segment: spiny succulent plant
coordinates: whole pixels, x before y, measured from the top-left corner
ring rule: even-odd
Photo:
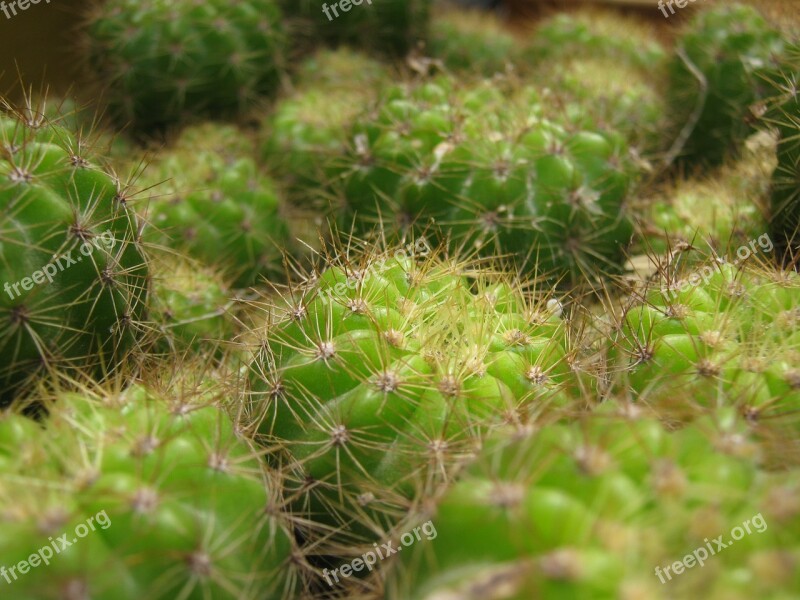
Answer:
[[[740,159],[718,170],[711,175],[688,179],[678,179],[646,200],[642,212],[643,225],[640,246],[644,252],[661,253],[677,248],[680,244],[693,244],[705,250],[712,249],[722,256],[729,251],[735,252],[738,247],[762,236],[767,230],[767,219],[771,176],[775,166],[775,137],[763,132],[751,137],[743,147]]]
[[[753,132],[755,120],[750,109],[752,105],[766,97],[769,87],[767,83],[767,76],[779,68],[785,48],[785,40],[753,7],[740,4],[726,4],[700,12],[679,38],[676,54],[671,60],[670,73],[669,102],[675,124],[682,129],[678,140],[683,144],[680,157],[685,163],[715,165],[719,164],[730,154],[735,154],[746,137]]]
[[[780,74],[773,79],[773,96],[767,102],[766,121],[777,128],[779,137],[778,154],[778,165],[773,175],[772,184],[771,217],[771,229],[779,249],[778,257],[786,262],[797,264],[797,258],[800,254],[800,76],[800,43],[796,41],[789,46],[786,53],[787,59]]]
[[[141,153],[133,142],[122,133],[113,131],[107,122],[106,116],[100,107],[71,96],[59,97],[45,94],[33,102],[50,122],[59,125],[80,136],[98,152],[103,154],[114,168],[123,173],[129,170],[126,166],[135,155]]]
[[[571,13],[559,13],[539,23],[526,49],[526,55],[535,66],[541,61],[554,59],[558,60],[570,55],[578,55],[584,57],[594,56],[625,63],[644,70],[649,69],[663,61],[665,50],[658,41],[653,29],[644,22],[635,18],[623,16],[614,11],[591,9],[582,9]],[[624,31],[628,35],[620,35]]]
[[[148,266],[140,245],[137,220],[128,203],[132,196],[128,187],[105,167],[104,159],[86,139],[45,118],[38,105],[29,103],[16,107],[4,102],[0,114],[0,280],[3,286],[0,303],[0,403],[7,402],[22,381],[50,369],[92,369],[98,376],[115,370],[141,336],[148,281]]]
[[[307,285],[283,295],[284,301],[268,306],[267,320],[254,345],[250,377],[254,416],[268,448],[278,449],[273,460],[282,462],[297,478],[293,508],[308,523],[318,525],[307,534],[319,548],[327,541],[343,543],[340,552],[352,552],[359,542],[370,544],[395,526],[414,503],[441,483],[491,424],[519,419],[523,414],[548,412],[570,404],[579,384],[589,384],[578,373],[567,321],[561,320],[561,305],[554,297],[528,295],[484,266],[443,259],[420,238],[415,243],[383,252],[354,250],[339,257]]]
[[[572,423],[542,424],[493,436],[475,462],[429,511],[418,520],[430,519],[437,531],[435,540],[416,542],[395,558],[403,563],[388,581],[386,598],[399,600],[565,598],[744,598],[748,595],[787,599],[797,585],[798,531],[781,531],[781,527],[800,516],[800,507],[790,499],[800,480],[799,470],[774,475],[761,469],[758,445],[724,422],[707,420],[672,433],[656,419],[633,406],[610,403]],[[687,556],[691,558],[679,572],[672,567]],[[727,545],[718,553],[717,538]]]
[[[207,123],[185,129],[171,147],[160,154],[136,184],[151,194],[144,237],[149,243],[174,248],[220,270],[236,286],[250,286],[261,276],[279,269],[283,248],[288,245],[289,234],[286,224],[279,214],[280,204],[272,180],[261,174],[252,156],[253,142],[234,126]]]
[[[428,229],[432,223],[456,246],[494,256],[509,253],[519,269],[535,268],[555,278],[574,281],[616,271],[632,232],[625,202],[635,171],[624,139],[614,131],[600,128],[576,129],[543,117],[541,104],[528,100],[511,107],[503,94],[489,83],[473,87],[460,87],[451,79],[445,77],[415,85],[390,88],[375,114],[360,119],[354,131],[352,149],[343,159],[343,189],[339,192],[347,205],[341,216],[341,229],[352,228],[364,235],[379,224],[389,230]]]
[[[149,309],[151,318],[156,324],[158,340],[157,346],[162,350],[180,353],[186,349],[198,350],[218,346],[223,342],[233,340],[238,329],[235,316],[236,302],[231,291],[223,279],[211,268],[180,258],[162,260],[153,267],[153,287]]]
[[[351,0],[324,2],[313,0],[281,0],[280,5],[286,15],[294,37],[301,44],[312,45],[321,41],[331,46],[351,45],[390,56],[400,57],[406,55],[420,41],[426,39],[430,14],[431,0]]]
[[[430,40],[425,52],[433,58],[441,61],[446,69],[469,76],[473,75],[488,76],[505,71],[507,67],[515,65],[519,58],[520,45],[514,36],[496,16],[475,10],[466,11],[461,9],[443,11],[434,15],[431,24]]]
[[[222,387],[207,383],[195,389],[138,384],[125,390],[91,388],[78,391],[60,391],[40,400],[48,414],[41,426],[9,411],[0,416],[0,456],[3,462],[0,485],[0,562],[5,565],[0,586],[19,600],[77,598],[228,599],[285,598],[298,588],[299,572],[293,559],[293,545],[280,512],[282,503],[277,475],[264,469],[257,450],[219,404]]]
[[[636,292],[624,303],[612,344],[612,370],[616,370],[618,385],[640,403],[654,405],[668,419],[687,420],[719,407],[734,407],[750,420],[790,439],[796,438],[798,429],[797,408],[800,397],[800,337],[797,332],[800,315],[800,277],[796,272],[775,270],[770,266],[773,244],[767,233],[723,259],[718,258],[688,270],[664,264],[655,279],[642,292]]]
[[[363,54],[347,49],[321,50],[303,63],[297,75],[297,85],[295,91],[279,101],[263,120],[260,136],[262,140],[262,153],[266,165],[287,189],[289,201],[294,205],[304,206],[326,204],[319,202],[338,175],[335,159],[343,154],[353,122],[377,97],[379,86],[389,81],[390,71],[380,63]]]
[[[87,65],[100,86],[107,87],[106,96],[112,113],[119,121],[143,130],[163,127],[201,115],[213,116],[238,114],[260,97],[275,90],[283,65],[284,37],[281,12],[274,0],[257,0],[245,2],[178,0],[171,2],[156,0],[112,0],[95,4],[85,23],[84,41]]]
[[[644,153],[652,154],[664,147],[663,132],[667,124],[664,97],[668,53],[659,42],[655,29],[645,22],[631,17],[622,17],[618,13],[593,9],[585,9],[567,14],[559,14],[540,22],[522,56],[521,71],[539,86],[546,85],[559,91],[561,104],[572,103],[581,106],[577,114],[593,120],[595,124],[605,122],[625,133],[631,144]],[[560,110],[575,111],[568,106]]]

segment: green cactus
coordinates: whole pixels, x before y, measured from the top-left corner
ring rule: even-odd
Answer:
[[[787,439],[796,437],[800,421],[794,413],[800,399],[800,338],[797,327],[800,317],[800,274],[773,270],[770,266],[774,244],[767,233],[743,245],[724,260],[719,258],[687,272],[666,265],[647,289],[625,301],[613,342],[612,367],[617,373],[620,390],[631,394],[637,401],[655,406],[666,417],[683,420],[695,418],[709,409],[724,406],[734,407],[751,420]]]
[[[484,12],[456,10],[451,10],[434,15],[431,24],[430,40],[426,52],[433,58],[440,60],[447,69],[461,74],[470,75],[490,76],[505,71],[507,66],[516,64],[519,58],[520,46],[513,34],[508,31],[497,17]]]
[[[355,118],[376,99],[379,86],[389,81],[389,71],[381,64],[365,55],[346,49],[321,51],[305,61],[299,70],[295,92],[282,99],[263,120],[260,136],[262,140],[262,153],[266,165],[287,189],[288,199],[294,206],[325,205],[319,202],[340,173],[333,161],[343,154]]]
[[[778,164],[772,179],[771,218],[771,230],[779,250],[778,257],[788,263],[797,265],[797,258],[800,254],[800,92],[798,87],[800,80],[800,43],[794,42],[787,50],[787,59],[782,71],[773,81],[773,97],[769,99],[766,117],[767,122],[776,127],[779,135],[778,156]]]
[[[647,155],[664,149],[664,133],[667,123],[664,96],[667,77],[667,52],[658,41],[656,31],[644,21],[629,17],[621,17],[618,13],[593,9],[584,9],[573,13],[556,15],[540,23],[523,54],[522,72],[539,86],[546,85],[560,92],[554,110],[569,113],[574,110],[569,103],[580,105],[579,115],[590,118],[595,125],[599,122],[607,123],[624,133],[632,145]]]
[[[157,323],[159,342],[158,347],[163,351],[180,352],[186,349],[197,351],[210,345],[223,349],[219,344],[224,341],[233,340],[237,332],[234,302],[231,298],[231,293],[224,281],[213,269],[180,258],[168,260],[154,267],[154,283],[151,297],[150,316]]]
[[[253,142],[234,126],[207,123],[185,129],[174,144],[160,155],[137,183],[151,195],[144,238],[148,243],[174,248],[216,268],[235,285],[241,287],[253,284],[259,276],[273,273],[280,268],[282,249],[288,245],[289,234],[286,224],[279,214],[281,207],[272,180],[262,175],[252,157]]]
[[[84,45],[88,66],[99,85],[107,88],[106,96],[113,116],[142,130],[164,127],[200,115],[216,116],[240,113],[261,96],[275,90],[283,64],[284,37],[281,12],[274,0],[257,0],[247,3],[210,0],[201,4],[192,0],[179,0],[169,3],[156,0],[112,0],[97,4],[86,20]]]
[[[492,256],[508,253],[521,270],[536,265],[537,272],[572,281],[617,271],[632,231],[625,200],[634,176],[625,141],[615,131],[599,129],[574,130],[542,117],[542,106],[530,100],[510,106],[503,94],[489,84],[460,89],[447,77],[409,88],[400,86],[389,90],[375,116],[362,118],[352,136],[354,143],[344,161],[343,193],[348,209],[340,213],[345,231],[355,220],[357,233],[364,235],[379,224],[390,230],[405,230],[411,225],[423,231],[433,223],[457,246]]]
[[[139,243],[137,220],[129,205],[131,191],[105,168],[103,159],[84,138],[45,118],[37,106],[29,105],[17,109],[5,103],[5,112],[0,114],[0,281],[3,286],[0,302],[0,403],[7,402],[24,379],[50,369],[89,369],[99,376],[113,372],[140,338],[148,284],[148,266]]]
[[[755,118],[750,109],[756,102],[764,100],[768,92],[767,76],[779,67],[785,44],[783,39],[754,8],[740,4],[715,7],[702,12],[691,22],[678,41],[678,49],[671,61],[670,72],[669,102],[675,124],[683,128],[682,135],[686,135],[680,158],[685,162],[713,165],[721,164],[728,154],[735,155],[744,139],[754,131]]]
[[[308,533],[318,549],[325,541],[344,543],[343,553],[352,552],[355,542],[370,541],[399,522],[410,506],[448,479],[455,466],[490,424],[520,418],[522,414],[547,412],[569,404],[581,376],[568,375],[573,364],[566,322],[560,319],[561,306],[554,298],[528,297],[484,267],[443,260],[422,240],[384,253],[353,251],[292,294],[280,294],[288,301],[272,307],[255,348],[250,378],[256,417],[268,448],[280,450],[273,459],[286,465],[297,478],[294,508],[303,521],[324,529]]]
[[[663,61],[665,54],[663,47],[657,40],[653,29],[644,22],[634,18],[621,16],[616,12],[593,9],[582,9],[572,13],[560,13],[539,23],[526,51],[526,56],[531,62],[533,67],[538,67],[540,63],[550,60],[561,60],[569,56],[594,57],[620,62],[645,71],[650,70]]]
[[[243,437],[214,398],[220,391],[208,386],[191,390],[181,385],[166,393],[157,387],[138,385],[124,391],[59,392],[45,401],[49,414],[41,426],[10,412],[0,417],[0,455],[4,467],[0,476],[0,564],[11,568],[52,544],[49,562],[29,571],[3,572],[0,587],[19,600],[54,600],[62,598],[125,599],[285,598],[295,585],[297,574],[291,564],[292,545],[280,514],[279,482],[274,474],[265,472],[252,443]],[[62,533],[67,546],[56,540]]]
[[[431,0],[347,0],[324,2],[313,0],[281,0],[280,4],[292,27],[295,39],[312,46],[320,41],[333,46],[345,44],[396,57],[405,55],[426,38],[430,14]]]
[[[797,585],[798,532],[780,529],[800,517],[800,507],[789,499],[800,483],[800,471],[772,475],[760,468],[758,445],[734,424],[709,420],[672,433],[656,419],[631,406],[611,403],[574,423],[558,423],[502,432],[491,439],[476,461],[459,480],[419,521],[427,519],[435,526],[436,538],[395,542],[404,551],[396,558],[402,561],[388,581],[386,598],[400,600],[564,598],[741,598],[746,597],[789,598]],[[668,569],[699,547],[706,552],[679,574]],[[722,535],[723,544],[740,538],[719,554],[712,538]],[[765,565],[770,556],[777,562]]]
[[[108,160],[113,168],[121,172],[128,172],[128,167],[134,157],[142,153],[131,140],[126,137],[124,133],[113,131],[100,107],[95,107],[92,103],[82,102],[77,98],[68,96],[62,98],[45,95],[33,103],[38,106],[43,114],[51,123],[59,125],[78,135],[99,154],[103,154]]]
[[[775,136],[759,133],[749,139],[742,151],[743,155],[739,160],[720,169],[712,175],[694,179],[679,179],[654,195],[647,202],[643,212],[644,224],[640,250],[649,253],[661,253],[678,248],[680,244],[692,244],[706,250],[710,248],[722,255],[762,236],[767,229],[770,178],[775,166]]]

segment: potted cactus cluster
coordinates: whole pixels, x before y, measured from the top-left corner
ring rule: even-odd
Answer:
[[[62,97],[25,85],[0,101],[0,595],[15,600],[249,600],[294,599],[484,600],[793,599],[800,595],[800,29],[744,4],[695,5],[669,25],[630,14],[576,7],[514,28],[498,14],[424,0],[172,0],[107,0],[88,3],[72,49],[82,59],[82,78]]]

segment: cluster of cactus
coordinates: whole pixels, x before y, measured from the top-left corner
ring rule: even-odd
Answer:
[[[82,36],[87,66],[102,83],[112,124],[132,126],[130,141],[75,99],[0,104],[0,507],[0,595],[27,600],[138,598],[194,600],[324,598],[402,599],[683,598],[790,600],[800,586],[800,322],[797,43],[747,6],[704,7],[670,49],[657,29],[606,11],[581,10],[542,19],[526,39],[496,15],[432,10],[432,0],[108,1],[89,8]]]
[[[507,254],[522,271],[536,264],[537,272],[571,282],[617,271],[633,229],[625,204],[635,176],[625,141],[613,129],[575,129],[544,117],[534,89],[527,92],[517,107],[509,107],[504,95],[490,84],[462,89],[450,78],[443,77],[417,85],[401,86],[388,90],[376,112],[359,120],[352,136],[353,143],[349,153],[340,159],[341,194],[346,202],[341,228],[355,227],[355,232],[364,235],[379,224],[390,231],[428,231],[433,224],[456,247],[492,256]]]
[[[144,329],[141,324],[148,290],[148,264],[141,250],[137,218],[131,209],[128,185],[113,174],[84,138],[49,120],[34,102],[15,107],[9,104],[0,116],[0,275],[3,287],[0,297],[0,400],[6,401],[26,379],[54,368],[89,369],[110,374],[125,357],[126,353],[140,340]]]
[[[174,248],[210,265],[218,266],[240,287],[252,284],[262,275],[280,272],[282,254],[289,241],[289,233],[273,181],[261,173],[254,158],[253,142],[234,126],[208,123],[187,128],[167,151],[163,152],[137,182],[150,199],[146,217],[148,222],[142,237],[151,245]]]
[[[177,0],[172,2],[156,0],[111,0],[98,4],[87,18],[85,39],[87,67],[104,87],[112,114],[121,122],[144,130],[166,127],[177,121],[187,120],[198,115],[234,114],[249,106],[258,98],[275,90],[283,67],[285,39],[281,12],[274,0],[254,0],[246,2]]]
[[[800,484],[796,471],[790,479],[761,467],[759,445],[730,420],[707,420],[673,432],[639,407],[611,402],[575,421],[511,429],[491,436],[475,462],[436,504],[418,518],[436,523],[436,541],[418,541],[403,550],[402,562],[387,582],[387,599],[430,600],[437,598],[743,598],[750,597],[789,598],[781,593],[800,585],[795,566],[800,557],[796,536],[800,507],[792,499]]]

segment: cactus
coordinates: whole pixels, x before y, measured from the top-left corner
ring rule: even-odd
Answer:
[[[289,233],[279,214],[279,200],[272,181],[260,173],[252,157],[253,143],[233,126],[209,123],[185,129],[174,144],[159,156],[139,184],[149,192],[151,198],[144,237],[149,243],[178,249],[207,264],[219,268],[224,276],[240,287],[250,285],[260,276],[272,273],[279,269],[283,248],[287,245]]]
[[[491,424],[520,418],[521,414],[549,412],[571,404],[580,376],[568,377],[572,354],[558,300],[528,296],[484,267],[444,260],[420,238],[414,243],[383,252],[353,250],[292,294],[280,294],[287,301],[270,307],[267,322],[257,335],[250,377],[255,417],[268,448],[278,449],[274,458],[295,474],[294,510],[304,522],[318,526],[307,533],[317,551],[328,542],[345,544],[339,551],[350,552],[354,543],[372,541],[399,523],[411,505],[449,479],[452,470]]]
[[[67,598],[124,599],[285,598],[296,587],[298,574],[291,564],[292,544],[279,511],[282,503],[277,475],[265,471],[251,442],[241,435],[216,399],[225,391],[208,384],[193,390],[181,384],[167,392],[157,386],[137,385],[122,392],[95,388],[78,392],[59,391],[42,400],[49,414],[41,426],[9,411],[0,416],[0,490],[0,564],[5,565],[0,586],[20,600]],[[49,565],[33,558],[40,548],[49,548]],[[34,569],[5,570],[30,559]]]
[[[302,44],[311,45],[320,41],[333,46],[346,44],[392,57],[403,57],[427,37],[431,0],[351,0],[324,2],[313,0],[281,0],[281,7],[286,15],[296,39]]]
[[[515,64],[519,60],[520,46],[515,37],[506,30],[502,22],[494,15],[476,11],[450,10],[434,16],[431,25],[430,41],[426,52],[432,57],[441,61],[448,70],[466,75],[477,75],[488,76],[505,71],[507,66]]]
[[[103,154],[115,170],[124,173],[130,171],[128,167],[133,157],[141,153],[133,142],[126,137],[124,133],[115,131],[111,128],[104,113],[100,107],[95,107],[92,103],[82,102],[77,98],[69,96],[61,98],[50,95],[43,95],[34,103],[51,123],[59,125],[80,136],[99,154]]]
[[[318,201],[340,173],[334,162],[345,150],[349,133],[355,119],[377,97],[378,87],[389,79],[389,72],[379,63],[362,54],[346,49],[321,51],[305,61],[298,73],[296,91],[279,102],[263,120],[261,133],[263,158],[274,175],[286,187],[290,204],[297,206],[321,205]]]
[[[504,432],[491,438],[475,462],[441,499],[417,520],[429,519],[436,529],[435,539],[402,542],[401,565],[389,576],[387,599],[430,600],[437,598],[653,598],[684,597],[739,598],[750,597],[788,598],[800,581],[794,566],[800,557],[797,530],[780,530],[800,516],[800,507],[788,499],[800,483],[800,471],[772,474],[760,468],[758,445],[732,423],[708,421],[671,433],[655,418],[629,405],[611,403],[573,423],[555,423]],[[697,548],[702,548],[691,565],[680,573],[667,569]],[[728,546],[723,553],[710,540],[720,535]]]
[[[769,266],[773,244],[768,235],[763,234],[728,257],[728,261],[716,259],[688,272],[665,265],[647,289],[625,301],[613,343],[612,366],[618,373],[618,385],[640,402],[656,406],[665,417],[681,420],[693,419],[711,408],[726,406],[736,408],[751,421],[788,438],[796,437],[800,423],[793,413],[800,399],[800,372],[797,367],[800,351],[797,326],[800,315],[800,275],[793,272],[774,271]]]
[[[342,215],[342,228],[349,229],[353,220],[362,235],[380,223],[389,230],[403,230],[411,226],[424,230],[433,222],[458,247],[479,251],[489,257],[511,252],[518,268],[525,270],[536,264],[538,271],[559,279],[575,281],[617,271],[633,229],[624,203],[634,175],[625,142],[612,130],[591,129],[575,131],[541,116],[542,106],[529,100],[511,108],[503,95],[488,84],[461,90],[447,77],[409,88],[402,86],[389,90],[375,117],[362,119],[353,134],[354,146],[344,160],[343,196],[348,204]]]
[[[656,38],[653,30],[642,21],[629,17],[624,17],[615,12],[592,9],[584,9],[571,13],[560,13],[539,23],[526,51],[526,56],[535,68],[547,60],[561,60],[568,56],[595,57],[627,64],[642,70],[650,70],[664,60],[665,51]]]
[[[586,115],[596,123],[604,122],[624,133],[631,144],[643,153],[652,154],[664,148],[663,134],[667,124],[664,98],[667,76],[667,52],[658,41],[654,29],[641,20],[606,11],[584,9],[573,13],[556,15],[540,23],[523,54],[522,71],[526,77],[540,86],[544,84],[560,92],[559,104],[568,104],[565,108],[557,105],[556,110],[570,111],[569,103],[580,105],[579,115]]]
[[[50,369],[90,369],[98,376],[113,372],[141,337],[148,278],[147,263],[139,243],[137,221],[129,205],[130,189],[105,168],[103,159],[85,139],[46,119],[39,107],[29,103],[17,109],[6,103],[4,113],[0,113],[0,280],[4,287],[0,299],[0,368],[1,404],[8,401],[25,378]]]
[[[283,64],[284,37],[281,12],[273,0],[257,0],[245,3],[210,0],[201,4],[191,0],[179,0],[167,3],[155,0],[114,0],[97,4],[86,20],[84,41],[87,65],[98,83],[105,88],[112,116],[141,130],[160,128],[201,115],[214,116],[239,114],[261,96],[275,90]]]
[[[797,265],[797,258],[800,254],[800,94],[798,86],[800,79],[800,43],[794,42],[787,50],[787,59],[780,74],[773,79],[773,95],[767,102],[766,121],[776,127],[779,135],[778,156],[778,165],[773,175],[772,184],[771,213],[771,231],[778,247],[778,257],[788,263]]]
[[[767,229],[770,178],[775,166],[775,136],[760,132],[750,138],[742,151],[743,155],[738,161],[725,166],[712,175],[689,179],[679,179],[654,195],[646,203],[644,214],[645,225],[641,242],[644,251],[662,253],[686,244],[712,249],[720,255],[735,251],[738,247],[762,236]]]
[[[158,326],[159,350],[180,353],[188,348],[197,351],[208,345],[216,345],[222,350],[221,342],[234,339],[237,330],[231,293],[224,281],[213,269],[181,259],[165,260],[155,268],[154,283],[151,297],[150,316]]]
[[[714,165],[720,164],[730,154],[736,155],[741,144],[754,130],[755,119],[750,110],[751,105],[764,99],[768,92],[767,77],[779,67],[785,47],[785,42],[779,33],[771,27],[755,8],[739,4],[716,7],[702,12],[691,22],[678,41],[678,51],[671,61],[669,101],[675,123],[684,128],[682,135],[686,136],[682,150],[681,159],[686,162]]]

